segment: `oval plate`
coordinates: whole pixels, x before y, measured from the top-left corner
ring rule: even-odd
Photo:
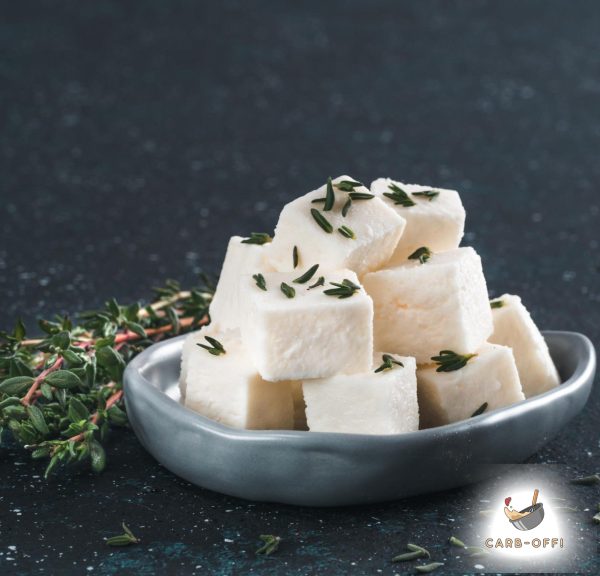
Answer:
[[[183,336],[153,345],[131,361],[124,374],[125,400],[130,422],[141,444],[165,467],[193,484],[222,493],[252,500],[314,506],[354,505],[391,500],[442,490],[477,481],[493,474],[494,464],[520,463],[545,444],[583,408],[590,394],[596,366],[595,351],[588,338],[578,333],[551,331],[544,334],[564,384],[550,391],[516,404],[450,425],[398,435],[372,435],[290,431],[254,431],[231,429],[186,408],[179,403],[178,379]],[[515,437],[527,440],[515,443]]]

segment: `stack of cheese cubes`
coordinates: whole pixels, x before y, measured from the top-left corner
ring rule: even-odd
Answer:
[[[230,427],[253,429],[284,429],[373,434],[397,434],[454,422],[540,394],[559,384],[559,378],[542,336],[518,296],[505,295],[490,303],[480,257],[472,247],[459,247],[464,232],[465,212],[457,191],[406,184],[388,179],[376,179],[369,189],[349,176],[341,176],[284,206],[272,240],[267,234],[253,233],[250,238],[234,237],[230,240],[216,292],[210,308],[211,324],[189,335],[183,348],[180,384],[182,401],[191,409]]]

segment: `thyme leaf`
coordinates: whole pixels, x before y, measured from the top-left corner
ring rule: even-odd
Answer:
[[[299,261],[299,257],[298,250],[297,246],[294,246],[293,249],[293,255],[292,253],[293,259],[293,267],[294,269],[297,268]]]
[[[488,406],[488,402],[484,402],[483,404],[472,413],[471,417],[475,417],[480,415],[484,413],[487,410]]]
[[[329,221],[316,209],[312,208],[311,213],[314,219],[321,228],[327,233],[332,233],[333,227]]]
[[[323,286],[325,282],[325,280],[324,276],[320,276],[316,282],[307,288],[308,290],[321,286]]]
[[[353,192],[355,187],[362,186],[360,182],[349,180],[342,180],[342,181],[335,183],[335,187],[344,192]]]
[[[249,238],[244,239],[241,243],[247,244],[251,244],[262,245],[270,242],[273,240],[269,234],[260,232],[252,232]]]
[[[413,192],[412,195],[418,197],[422,197],[427,199],[430,201],[437,197],[439,195],[439,191],[431,190],[427,190],[425,191]]]
[[[352,229],[344,225],[337,229],[340,234],[346,238],[350,239],[354,239],[356,238],[355,234]]]
[[[265,278],[264,277],[261,273],[257,273],[252,276],[256,283],[257,287],[264,291],[267,291],[266,282]]]
[[[310,268],[303,274],[297,278],[292,281],[295,283],[303,284],[309,281],[314,275],[319,267],[319,264],[315,264]]]
[[[330,176],[327,181],[326,188],[326,195],[325,202],[323,208],[324,211],[329,211],[333,208],[335,201],[335,196],[333,188],[332,180]]]
[[[572,484],[589,486],[591,485],[600,484],[600,474],[594,474],[584,477],[576,478],[570,481]]]
[[[343,217],[347,217],[346,216],[352,204],[352,199],[349,197],[343,206],[341,212]]]
[[[348,195],[351,200],[355,201],[362,200],[369,200],[374,198],[375,197],[373,194],[360,192],[352,192]]]
[[[435,372],[449,372],[458,370],[464,367],[471,358],[477,356],[477,354],[469,354],[461,355],[449,350],[442,350],[438,356],[430,357],[438,366]]]
[[[505,302],[503,300],[499,299],[495,299],[495,300],[490,301],[490,306],[492,309],[496,309],[501,308],[505,305]]]
[[[284,295],[289,299],[291,299],[295,297],[295,289],[284,282],[282,282],[280,286],[280,288]]]
[[[408,256],[408,259],[419,260],[420,264],[424,264],[431,258],[432,254],[431,250],[427,246],[423,246],[414,251],[411,255]]]
[[[444,563],[438,562],[434,562],[429,564],[417,566],[414,568],[420,573],[429,573],[444,565]]]
[[[356,291],[360,290],[360,286],[347,279],[343,279],[342,283],[329,282],[337,288],[324,290],[323,292],[325,295],[338,297],[336,298],[340,299],[344,299],[353,296]]]
[[[400,205],[404,207],[409,207],[417,205],[408,195],[407,193],[394,183],[389,183],[388,188],[392,191],[383,193],[384,196],[392,200],[395,205]]]
[[[209,336],[205,336],[204,338],[210,345],[200,343],[196,345],[206,350],[211,354],[217,356],[227,353],[223,346],[219,341],[214,338]]]

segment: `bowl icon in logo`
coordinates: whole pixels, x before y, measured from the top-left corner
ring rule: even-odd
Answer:
[[[538,526],[544,520],[544,512],[543,503],[538,503],[537,500],[539,494],[539,490],[535,488],[532,500],[532,505],[525,508],[517,512],[509,505],[511,501],[510,497],[505,499],[505,505],[504,512],[512,525],[519,530],[524,531],[530,530]]]

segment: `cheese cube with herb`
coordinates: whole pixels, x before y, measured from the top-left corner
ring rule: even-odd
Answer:
[[[406,220],[406,226],[389,264],[391,266],[402,262],[419,247],[426,246],[434,252],[448,251],[458,247],[463,236],[465,220],[465,211],[458,193],[452,190],[403,183],[380,177],[371,184],[371,192],[381,198]]]
[[[438,356],[438,363],[418,368],[417,373],[419,410],[421,418],[421,428],[433,427],[460,421],[475,415],[506,406],[525,399],[519,378],[512,350],[507,347],[486,343],[473,355],[460,356],[448,351]]]
[[[374,325],[374,337],[375,347],[399,354],[415,356],[418,363],[426,363],[442,349],[452,349],[461,354],[476,351],[491,335],[493,327],[487,289],[480,258],[472,248],[467,247],[434,254],[425,249],[417,251],[401,265],[367,274],[363,279],[365,290],[373,298],[375,312]]]
[[[212,327],[222,330],[240,329],[240,317],[243,311],[243,307],[239,295],[240,280],[243,275],[257,273],[271,269],[265,262],[265,255],[269,247],[270,237],[263,233],[253,233],[249,238],[234,236],[230,239],[217,286],[209,310]]]
[[[373,348],[372,341],[373,303],[358,282],[356,274],[349,270],[321,273],[315,264],[307,269],[299,267],[295,273],[266,273],[257,280],[248,275],[243,281],[241,296],[247,304],[248,312],[242,326],[242,336],[262,377],[272,381],[327,377],[339,373],[366,372],[370,367]]]
[[[419,412],[417,398],[416,363],[415,358],[377,354],[372,369],[365,373],[349,375],[338,375],[328,378],[304,381],[303,388],[306,405],[307,423],[310,431],[355,433],[362,434],[397,434],[419,430]]]
[[[560,379],[549,352],[548,347],[543,337],[520,298],[514,295],[505,294],[491,302],[494,326],[494,332],[490,338],[490,342],[512,347],[524,392],[527,398],[547,391],[559,385]]]
[[[293,429],[294,413],[291,386],[288,382],[273,383],[264,381],[256,370],[241,339],[238,331],[217,332],[212,330],[203,331],[203,341],[189,340],[195,344],[190,347],[186,356],[187,366],[184,375],[186,382],[185,406],[211,419],[230,427],[246,429]]]
[[[297,265],[308,266],[319,261],[322,272],[347,268],[352,270],[360,276],[366,272],[377,269],[386,264],[395,249],[404,229],[405,221],[395,210],[349,176],[341,176],[315,190],[287,204],[281,212],[269,255],[269,261],[277,271],[287,272],[295,269]]]

